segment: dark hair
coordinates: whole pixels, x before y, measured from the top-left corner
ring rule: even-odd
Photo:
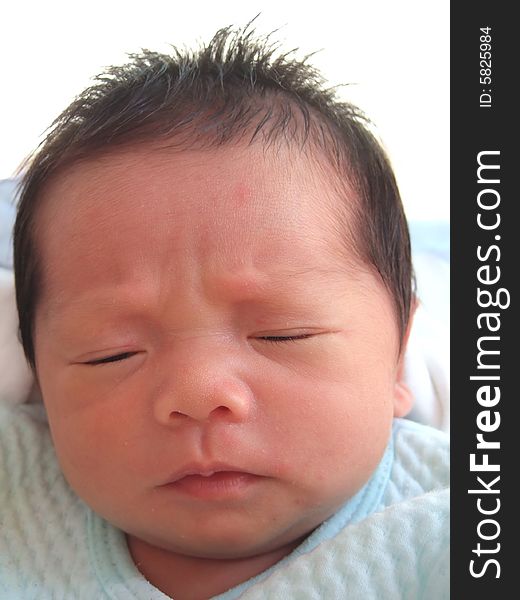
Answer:
[[[110,68],[96,79],[52,124],[46,138],[26,163],[27,167],[21,181],[19,204],[14,230],[14,264],[21,339],[28,362],[35,371],[33,332],[35,314],[42,282],[38,251],[35,244],[35,220],[41,195],[46,184],[76,162],[130,144],[163,140],[170,146],[179,148],[216,146],[248,138],[249,144],[259,138],[267,147],[282,140],[322,154],[332,167],[339,181],[355,190],[357,197],[349,208],[358,257],[377,271],[393,298],[402,342],[408,324],[414,289],[408,228],[393,171],[381,146],[369,130],[369,122],[356,106],[339,100],[334,89],[325,87],[322,77],[307,61],[294,59],[294,51],[276,56],[279,46],[270,42],[270,35],[256,38],[250,24],[241,30],[226,28],[219,30],[210,42],[194,51],[174,49],[170,55],[147,51],[131,55],[129,64]]]

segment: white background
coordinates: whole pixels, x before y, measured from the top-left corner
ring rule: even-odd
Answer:
[[[261,11],[256,25],[259,34],[282,28],[276,35],[285,49],[300,48],[300,56],[321,49],[312,61],[332,84],[353,83],[341,91],[342,96],[358,104],[373,120],[393,162],[408,216],[411,220],[449,220],[449,1],[425,2],[414,0],[301,1],[265,0],[252,1],[220,0],[195,2],[166,0],[86,0],[82,2],[55,0],[4,0],[0,14],[0,60],[2,84],[0,94],[0,179],[12,176],[21,161],[38,143],[44,130],[66,105],[107,65],[124,62],[126,53],[145,48],[168,52],[168,43],[189,45],[198,40],[208,40],[217,29],[230,24],[243,25]]]

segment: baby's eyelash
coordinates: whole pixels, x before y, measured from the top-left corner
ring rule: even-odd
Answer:
[[[299,334],[301,335],[289,336],[264,336],[257,338],[270,343],[275,343],[294,342],[299,340],[303,340],[311,337],[313,334]]]
[[[85,362],[84,364],[94,366],[123,361],[131,357],[137,353],[134,352],[125,352]],[[301,335],[289,336],[262,336],[257,339],[275,344],[293,342],[306,339],[312,337],[313,334],[299,334]]]
[[[126,352],[118,354],[86,362],[85,364],[94,366],[97,365],[105,364],[113,362],[117,362],[122,361],[133,356],[136,352]]]

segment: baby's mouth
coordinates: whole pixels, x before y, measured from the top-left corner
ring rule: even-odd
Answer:
[[[264,478],[249,472],[228,467],[200,468],[193,468],[189,467],[177,474],[169,481],[160,487],[170,491],[202,500],[228,500],[243,497],[253,485]]]

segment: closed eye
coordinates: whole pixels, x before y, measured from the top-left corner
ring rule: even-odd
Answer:
[[[272,343],[277,343],[294,342],[299,340],[303,340],[311,337],[316,334],[299,334],[301,335],[289,336],[262,336],[258,338],[258,339]]]
[[[96,366],[94,365],[108,364],[106,363],[119,362],[125,360],[136,354],[136,352],[125,352],[122,353],[93,360],[85,362],[84,364]]]
[[[84,364],[93,366],[123,361],[137,354],[136,352],[125,352],[85,362]],[[262,336],[257,339],[271,343],[278,344],[283,343],[294,342],[312,337],[317,334],[299,334],[301,335],[289,336]]]

